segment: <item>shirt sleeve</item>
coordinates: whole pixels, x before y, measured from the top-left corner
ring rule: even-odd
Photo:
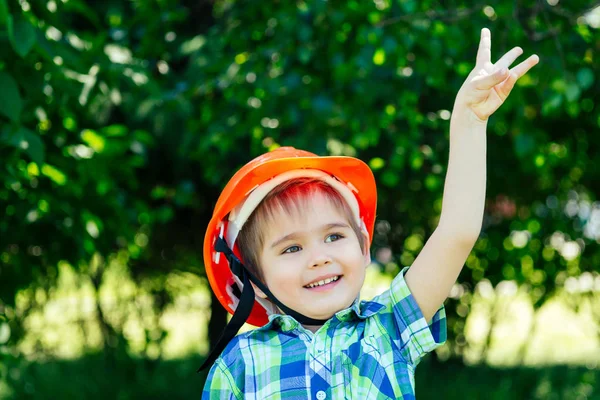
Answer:
[[[226,400],[243,399],[243,393],[236,383],[233,376],[221,358],[219,357],[213,365],[207,377],[203,391],[202,400]]]
[[[404,276],[409,267],[405,267],[394,279],[391,285],[389,297],[392,312],[403,355],[410,362],[414,365],[417,365],[423,356],[436,348],[445,342],[447,337],[446,315],[443,303],[430,321],[426,320],[405,281]]]

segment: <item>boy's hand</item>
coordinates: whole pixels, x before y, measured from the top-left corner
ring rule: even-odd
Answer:
[[[538,55],[533,55],[510,70],[508,68],[524,51],[519,47],[513,48],[494,64],[491,63],[491,32],[485,27],[481,32],[480,42],[475,67],[469,75],[459,91],[455,103],[455,111],[466,109],[472,111],[479,120],[484,121],[499,108],[508,96],[518,79],[539,62]]]

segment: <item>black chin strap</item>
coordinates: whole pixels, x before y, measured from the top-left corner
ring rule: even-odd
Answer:
[[[273,302],[286,314],[291,316],[304,325],[323,325],[328,320],[315,319],[305,316],[293,310],[286,306],[277,299],[266,286],[245,267],[229,247],[224,239],[220,237],[216,241],[214,249],[218,252],[223,253],[229,262],[230,270],[243,282],[243,287],[238,305],[232,317],[212,351],[199,369],[198,372],[213,364],[216,359],[235,335],[246,321],[250,314],[254,305],[255,295],[254,289],[251,282],[255,284]]]

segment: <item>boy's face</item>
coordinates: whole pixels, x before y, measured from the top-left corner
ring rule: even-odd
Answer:
[[[327,319],[337,312],[350,306],[358,295],[364,281],[366,267],[370,261],[368,247],[363,254],[356,234],[342,211],[335,208],[331,201],[321,194],[316,194],[306,201],[308,206],[300,212],[287,213],[283,210],[275,211],[272,221],[267,227],[263,248],[259,258],[261,271],[266,284],[272,292],[283,304],[304,315],[317,319]],[[265,296],[259,291],[259,295]]]

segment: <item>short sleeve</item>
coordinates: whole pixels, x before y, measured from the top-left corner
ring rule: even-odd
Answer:
[[[447,335],[446,316],[443,304],[428,323],[424,317],[416,301],[406,283],[404,276],[409,267],[406,267],[395,277],[391,284],[390,293],[391,306],[393,313],[393,317],[399,333],[402,345],[401,346],[405,358],[414,365],[417,365],[423,356],[436,348],[445,342]]]
[[[222,358],[219,357],[215,362],[209,372],[203,391],[202,400],[226,400],[243,399],[243,393],[236,383],[232,374],[224,363]]]

